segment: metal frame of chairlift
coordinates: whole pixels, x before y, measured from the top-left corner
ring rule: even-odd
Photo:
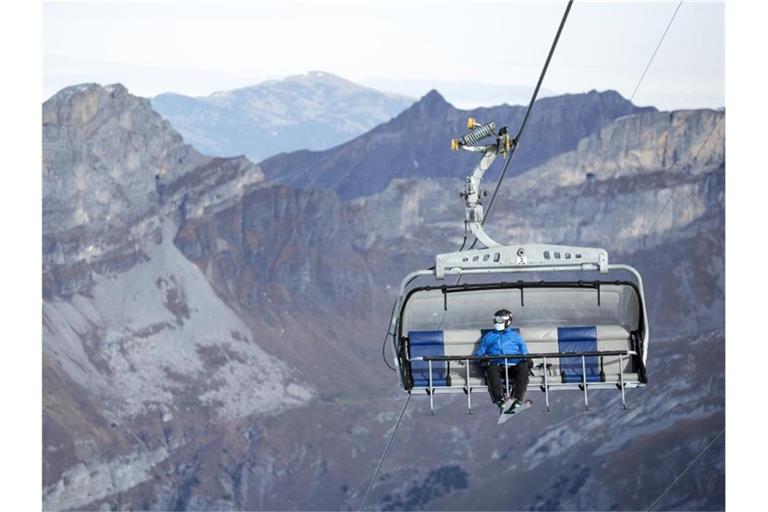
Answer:
[[[481,160],[466,181],[465,190],[461,195],[465,202],[465,227],[485,248],[448,253],[437,255],[433,269],[418,270],[410,273],[402,281],[388,332],[391,336],[394,360],[401,378],[401,384],[405,390],[404,373],[400,367],[398,336],[408,287],[418,278],[429,277],[440,280],[450,275],[460,276],[482,274],[539,272],[597,272],[605,274],[611,271],[629,272],[636,280],[639,304],[642,314],[643,336],[641,342],[643,367],[647,359],[649,328],[642,279],[638,271],[629,265],[608,263],[608,252],[603,249],[560,245],[538,244],[502,245],[493,240],[483,229],[484,216],[480,186],[485,174],[499,154],[509,159],[516,148],[516,139],[510,139],[507,129],[503,127],[496,135],[494,123],[479,124],[471,117],[466,125],[470,131],[461,138],[452,140],[452,149],[483,153]],[[617,352],[564,353],[533,354],[526,356],[514,355],[517,359],[577,357],[581,354],[583,365],[586,355],[618,355],[623,365],[623,358],[638,354],[629,350]],[[431,366],[433,361],[464,360],[469,378],[469,361],[495,359],[491,357],[461,356],[426,356],[421,359],[427,361],[430,369],[430,411],[434,410],[434,395],[436,390],[431,381],[432,375]],[[597,382],[588,383],[584,374],[580,386],[583,390],[585,405],[588,409],[588,387],[595,389],[613,387],[613,383]],[[566,383],[546,383],[544,387],[548,411],[550,389],[574,389]],[[622,404],[626,407],[625,387],[640,387],[645,383],[624,383],[623,367],[620,373]],[[486,145],[474,145],[481,140],[493,136],[497,137],[495,143]],[[471,414],[471,385],[467,379],[468,408]],[[440,391],[458,389],[450,387],[440,387]],[[544,373],[546,380],[546,365]]]
[[[510,383],[508,359],[512,358],[525,360],[542,359],[544,383],[539,387],[545,394],[545,401],[547,413],[551,411],[549,390],[564,389],[573,389],[572,383],[548,383],[547,358],[569,358],[580,357],[582,364],[582,380],[577,387],[583,391],[585,409],[589,411],[588,388],[601,389],[619,388],[621,396],[622,408],[627,410],[626,389],[644,385],[639,383],[628,383],[624,381],[623,358],[637,355],[635,351],[627,350],[625,351],[603,351],[560,353],[540,353],[523,355],[517,354],[511,354],[495,356],[418,356],[408,361],[424,361],[428,362],[429,380],[429,387],[416,387],[411,389],[424,389],[430,397],[430,413],[434,415],[434,397],[438,392],[464,392],[467,396],[468,414],[472,414],[471,395],[472,387],[479,387],[486,388],[487,386],[471,386],[470,381],[470,361],[479,361],[504,360],[506,392],[508,396]],[[601,359],[606,356],[619,356],[620,364],[619,383],[602,382],[588,382],[586,374],[586,357],[599,356]],[[435,387],[433,383],[433,361],[462,361],[466,369],[467,386],[447,386]]]

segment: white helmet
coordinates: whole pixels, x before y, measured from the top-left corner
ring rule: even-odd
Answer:
[[[495,312],[493,318],[495,330],[502,331],[506,329],[511,325],[512,315],[510,311],[505,309],[502,309]]]

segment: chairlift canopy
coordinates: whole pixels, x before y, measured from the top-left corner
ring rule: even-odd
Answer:
[[[495,311],[506,308],[512,312],[512,325],[526,341],[532,363],[530,387],[539,386],[545,393],[548,407],[551,390],[582,390],[587,405],[587,389],[619,389],[625,404],[625,389],[644,386],[646,382],[645,360],[647,355],[648,331],[641,277],[637,271],[627,265],[609,265],[604,251],[584,249],[580,253],[595,255],[596,261],[584,257],[578,265],[546,264],[534,258],[509,263],[500,257],[497,262],[471,258],[463,263],[470,268],[447,267],[447,275],[457,274],[472,282],[439,282],[434,269],[414,272],[403,281],[390,333],[403,389],[408,392],[425,391],[433,404],[435,393],[465,392],[471,409],[471,391],[476,388],[487,388],[480,365],[489,358],[476,358],[472,356],[483,334],[492,327],[492,318]],[[602,268],[603,274],[624,274],[625,279],[564,279],[549,280],[519,279],[535,271],[541,275],[549,271],[563,273],[599,273]],[[535,247],[500,247],[492,248],[501,253],[530,251],[535,254]],[[431,284],[417,284],[417,279],[433,277]],[[440,255],[438,259],[451,260],[450,255]],[[475,251],[458,253],[471,256]]]

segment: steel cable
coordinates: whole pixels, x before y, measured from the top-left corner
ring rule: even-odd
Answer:
[[[629,99],[630,103],[632,103],[658,52],[671,26],[674,21],[684,0],[680,0],[677,5],[675,10],[672,15],[655,48],[638,81],[635,86],[633,91]],[[615,129],[611,134],[607,144],[605,145],[600,158],[594,168],[596,172],[606,157],[608,148],[613,139],[615,133]]]
[[[650,505],[646,511],[651,512],[660,501],[688,472],[698,461],[714,444],[724,433],[725,429],[724,427],[697,456],[688,464],[684,470]]]
[[[569,0],[541,72],[526,110],[523,118],[515,136],[512,140],[512,146],[507,156],[505,164],[495,186],[482,220],[480,225],[484,224],[490,213],[501,185],[505,177],[511,161],[518,147],[521,137],[526,126],[545,76],[567,19],[574,0]],[[469,249],[474,248],[477,242],[476,237]]]
[[[373,488],[388,452],[391,446],[392,441],[398,429],[412,394],[409,393],[407,398],[403,405],[397,420],[387,442],[383,453],[379,460],[373,476],[363,496],[360,506],[358,510],[361,511],[363,510],[370,492]]]

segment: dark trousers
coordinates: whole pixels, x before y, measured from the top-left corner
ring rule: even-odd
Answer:
[[[521,401],[523,400],[526,392],[529,378],[529,370],[528,366],[524,361],[516,365],[508,367],[508,373],[510,381],[510,388],[511,396]],[[498,365],[492,364],[486,368],[485,373],[490,394],[495,404],[503,401],[505,388],[502,380],[505,374],[505,368],[503,364]]]

